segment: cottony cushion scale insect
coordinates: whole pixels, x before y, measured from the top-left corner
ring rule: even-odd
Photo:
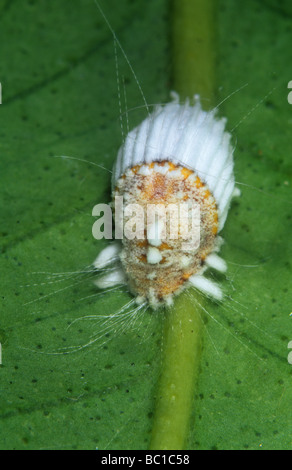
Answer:
[[[142,217],[147,218],[149,206],[156,206],[156,215],[147,225],[140,237],[125,237],[120,241],[116,240],[103,250],[94,262],[94,267],[98,270],[111,267],[108,273],[97,279],[96,284],[100,289],[126,283],[138,303],[148,302],[152,308],[172,304],[174,295],[191,286],[195,287],[216,300],[222,300],[222,290],[217,284],[204,277],[205,270],[210,267],[224,273],[227,268],[224,260],[217,256],[223,241],[219,234],[225,223],[232,197],[239,194],[234,182],[233,165],[233,149],[230,143],[231,135],[225,130],[226,118],[216,118],[217,110],[207,111],[202,110],[199,97],[195,95],[193,104],[188,101],[180,105],[178,94],[172,93],[173,100],[165,106],[160,105],[138,126],[129,133],[120,149],[114,166],[112,182],[113,198],[122,197],[124,204],[142,208]],[[170,236],[175,219],[170,215],[166,221],[161,211],[164,207],[179,207],[183,204],[189,208],[184,224],[189,223],[193,208],[197,209],[199,230],[198,237],[187,237],[181,225],[177,232],[177,237]],[[124,207],[121,213],[115,213],[116,225],[122,215],[122,225],[126,228],[130,215]]]

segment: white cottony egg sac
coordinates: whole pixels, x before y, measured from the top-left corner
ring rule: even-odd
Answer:
[[[94,283],[100,288],[110,287],[121,284],[127,284],[138,303],[145,302],[155,309],[164,305],[172,305],[173,297],[185,288],[194,287],[216,300],[221,300],[223,295],[219,286],[202,275],[208,267],[224,273],[227,269],[225,261],[218,256],[223,240],[219,235],[225,223],[232,198],[240,193],[235,186],[233,170],[233,148],[230,142],[231,135],[225,130],[226,119],[217,117],[217,110],[207,111],[202,110],[199,97],[195,96],[192,103],[188,100],[181,105],[177,93],[172,93],[172,101],[164,106],[158,105],[141,124],[128,133],[120,149],[113,169],[112,184],[113,199],[119,197],[131,207],[141,209],[140,218],[147,221],[139,236],[124,236],[108,246],[100,253],[94,263],[96,269],[111,268],[111,273],[99,278]],[[132,212],[122,206],[122,214],[115,214],[116,221],[122,218],[123,230],[130,225]],[[185,218],[181,216],[185,208]]]

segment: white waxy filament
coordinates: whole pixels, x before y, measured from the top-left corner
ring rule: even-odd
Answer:
[[[147,227],[147,239],[149,244],[155,247],[159,247],[162,243],[162,234],[164,227],[164,223],[162,219],[156,218],[155,222],[151,224]]]

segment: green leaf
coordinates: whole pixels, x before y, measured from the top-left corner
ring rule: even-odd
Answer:
[[[97,290],[88,274],[73,274],[90,265],[106,242],[95,241],[91,232],[94,219],[91,214],[93,205],[110,200],[110,172],[76,160],[54,158],[65,155],[97,163],[111,170],[121,140],[113,39],[93,0],[74,1],[74,6],[65,1],[52,1],[2,2],[0,10],[1,20],[1,57],[0,78],[3,94],[0,109],[1,131],[1,224],[2,242],[1,269],[2,277],[1,322],[2,364],[0,371],[1,407],[0,448],[34,449],[45,448],[78,449],[147,447],[156,378],[159,367],[159,322],[149,314],[140,320],[140,327],[107,343],[115,333],[113,325],[109,333],[97,320],[81,320],[68,327],[73,321],[89,315],[111,314],[131,299],[127,293],[114,293],[96,297]],[[149,6],[142,2],[112,1],[106,4],[107,13],[116,10],[110,20],[132,63],[140,64],[141,85],[149,101],[157,102],[168,95],[166,74],[167,58],[164,51],[167,45],[166,24],[162,18],[161,3]],[[129,108],[144,104],[125,59],[119,50],[120,73],[127,88],[127,100]],[[94,346],[69,355],[50,355],[62,348],[89,343],[92,334],[99,334],[102,328],[104,337]],[[130,126],[134,125],[146,114],[144,109],[129,114]],[[149,38],[148,24],[157,33]],[[73,273],[63,276],[53,273]]]
[[[228,128],[233,130],[235,145],[235,176],[242,194],[231,210],[223,234],[226,243],[222,250],[222,254],[228,263],[228,275],[223,287],[231,299],[222,305],[210,307],[209,311],[214,320],[209,317],[198,398],[200,403],[195,412],[195,428],[190,437],[190,445],[202,448],[237,449],[291,449],[291,409],[289,405],[292,394],[291,367],[287,360],[287,345],[292,333],[290,313],[291,309],[291,183],[292,163],[290,155],[292,140],[291,126],[292,108],[287,101],[287,85],[292,73],[288,58],[291,41],[291,11],[280,12],[278,8],[272,8],[271,2],[243,2],[220,2],[218,18],[219,26],[219,38],[218,83],[222,100],[245,84],[245,88],[229,98],[219,109],[228,119]]]
[[[2,279],[0,337],[2,346],[0,426],[0,448],[8,449],[148,449],[160,363],[161,317],[151,311],[130,320],[131,325],[102,326],[98,318],[81,319],[91,315],[105,315],[115,312],[132,298],[125,292],[114,291],[99,297],[88,272],[76,274],[90,264],[107,242],[94,240],[91,233],[93,205],[110,200],[110,172],[78,160],[54,158],[64,155],[93,162],[110,170],[122,139],[113,38],[93,0],[74,0],[74,6],[63,0],[0,2],[1,28],[0,32],[2,101],[0,108],[1,268]],[[287,100],[287,85],[292,76],[290,64],[291,11],[274,7],[275,2],[257,2],[249,0],[243,3],[220,1],[218,52],[218,89],[222,99],[248,83],[246,87],[232,96],[218,110],[227,117],[229,130],[234,129],[236,176],[243,193],[231,210],[223,235],[226,242],[221,251],[229,266],[227,278],[219,278],[227,297],[223,304],[204,303],[207,312],[202,311],[205,327],[200,377],[194,404],[188,448],[253,449],[291,449],[291,365],[287,362],[288,342],[292,340],[290,279],[291,275],[291,131],[292,109]],[[171,57],[168,41],[168,2],[161,0],[150,1],[108,0],[102,5],[136,73],[148,103],[166,102],[169,98]],[[124,104],[124,82],[131,128],[146,115],[143,98],[122,53],[118,51],[121,100]],[[88,342],[93,335],[102,336],[96,343],[70,354],[48,354]],[[127,129],[127,120],[123,114],[124,133]]]

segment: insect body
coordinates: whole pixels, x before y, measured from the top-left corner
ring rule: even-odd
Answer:
[[[137,127],[129,133],[119,151],[113,172],[113,197],[123,198],[124,205],[121,213],[115,215],[116,224],[122,215],[122,223],[125,229],[131,220],[127,207],[139,207],[141,223],[147,220],[146,229],[143,223],[138,237],[127,236],[123,237],[122,243],[115,242],[100,253],[94,264],[95,268],[99,269],[113,265],[110,273],[97,280],[96,284],[102,288],[125,282],[136,297],[137,303],[148,302],[153,308],[172,303],[173,297],[188,286],[194,286],[216,299],[222,299],[221,288],[203,276],[204,271],[210,266],[222,272],[226,271],[226,264],[217,254],[223,241],[218,235],[224,225],[232,197],[235,193],[233,170],[233,150],[230,144],[230,134],[225,131],[226,120],[216,118],[216,110],[208,112],[202,110],[198,97],[194,97],[194,103],[179,104],[178,96],[174,94],[174,100],[165,106],[159,106]],[[194,207],[197,215],[197,233],[188,233],[189,223],[193,221]],[[179,215],[184,207],[186,216],[178,221],[172,210],[176,208]],[[149,207],[155,210],[155,216],[149,217]],[[176,236],[171,232],[176,226]],[[165,207],[168,214],[167,221],[165,215]]]

